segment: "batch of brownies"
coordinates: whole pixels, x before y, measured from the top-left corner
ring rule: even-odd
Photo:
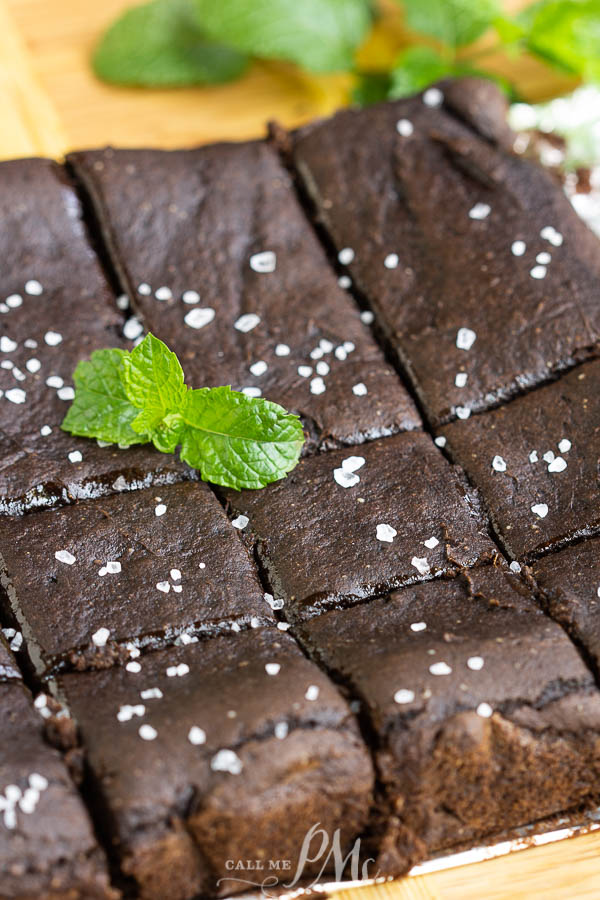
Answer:
[[[107,149],[73,153],[62,166],[42,159],[5,162],[0,172],[0,898],[66,900],[136,896],[150,900],[181,900],[237,890],[231,860],[288,860],[293,874],[307,830],[317,824],[349,851],[359,837],[379,874],[401,875],[419,858],[560,812],[592,807],[600,793],[600,359],[600,246],[546,170],[513,152],[501,97],[489,83],[446,82],[416,97],[363,110],[347,110],[288,135],[274,128],[268,140],[177,151]],[[301,416],[307,436],[304,457],[289,477],[260,491],[236,493],[201,483],[194,471],[148,446],[126,449],[72,437],[59,428],[73,395],[72,370],[96,348],[132,346],[149,330],[175,350],[193,387],[224,385],[278,402]],[[309,880],[324,864],[321,859],[303,870]]]

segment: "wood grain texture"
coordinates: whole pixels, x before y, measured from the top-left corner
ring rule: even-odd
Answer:
[[[57,112],[63,131],[61,151],[111,144],[124,147],[145,146],[172,148],[229,139],[235,140],[263,136],[267,119],[277,119],[289,128],[330,113],[348,101],[353,79],[346,75],[309,76],[293,66],[274,63],[255,63],[240,82],[221,86],[160,90],[114,87],[96,80],[88,63],[93,48],[106,26],[126,7],[139,0],[102,0],[101,4],[81,0],[0,0],[0,8],[10,11],[30,55],[16,70],[33,70],[46,91],[46,102],[31,89],[23,108],[23,126],[26,132],[19,140],[0,140],[0,152],[3,157],[23,155],[28,137],[34,147],[45,135],[50,152],[56,152],[57,125],[49,114],[49,96]],[[391,0],[382,0],[385,15],[360,53],[361,64],[366,68],[387,67],[409,40],[403,28],[399,5]],[[519,62],[525,97],[539,100],[567,88],[571,83],[534,59],[524,58]],[[514,62],[490,46],[490,38],[484,37],[478,46],[481,64],[502,75],[514,68]],[[0,70],[16,71],[0,52]],[[509,6],[521,5],[524,0],[507,0]]]
[[[95,80],[89,67],[89,54],[103,29],[130,0],[104,0],[100,3],[72,0],[0,0],[0,159],[39,154],[58,157],[69,150],[101,145],[176,147],[227,139],[242,139],[264,135],[266,121],[275,117],[289,127],[329,113],[347,101],[351,80],[345,75],[310,77],[289,66],[256,63],[240,83],[220,87],[150,91],[110,87]],[[517,900],[540,898],[544,900],[589,900],[600,897],[600,832],[486,861],[380,885],[337,892],[336,900]],[[373,34],[361,54],[362,64],[386,66],[407,41],[397,8],[385,0],[391,12]],[[533,59],[520,60],[518,77],[526,99],[544,99],[569,88],[573,83],[555,74]],[[515,65],[483,38],[480,46],[487,65],[500,74],[507,74]],[[507,0],[513,8],[523,0]]]

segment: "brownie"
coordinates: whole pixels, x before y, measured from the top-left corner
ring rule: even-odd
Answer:
[[[87,239],[77,195],[67,180],[63,169],[49,160],[35,159],[0,163],[0,255],[3,261],[0,282],[0,512],[19,513],[29,509],[143,484],[160,483],[180,479],[187,468],[145,446],[123,450],[99,447],[94,441],[75,438],[59,429],[73,395],[72,374],[79,360],[88,357],[94,349],[124,345],[121,334],[123,319]]]
[[[3,683],[0,676],[0,844],[0,897],[5,900],[115,900],[120,895],[110,888],[104,855],[97,843],[86,811],[74,787],[58,752],[43,742],[42,721],[33,708],[24,687],[17,683]]]
[[[250,519],[246,529],[256,539],[258,552],[277,598],[285,598],[287,614],[292,618],[309,616],[335,604],[352,602],[489,558],[496,550],[487,535],[477,493],[469,487],[460,470],[449,465],[426,433],[413,432],[366,444],[360,448],[360,456],[351,455],[347,449],[303,460],[286,480],[259,491],[227,492],[232,510]]]
[[[585,651],[598,677],[600,673],[600,537],[584,541],[559,552],[550,554],[534,563],[532,571],[550,615],[564,626],[572,637]]]
[[[310,433],[310,446],[354,443],[421,425],[413,404],[392,368],[386,364],[354,302],[340,286],[296,198],[290,178],[272,147],[260,141],[177,151],[107,149],[73,154],[68,158],[90,194],[116,268],[146,327],[178,353],[189,383],[195,387],[231,384],[233,388],[264,396],[301,415]]]
[[[283,881],[293,878],[306,832],[316,822],[331,835],[339,827],[342,848],[348,848],[363,828],[370,806],[373,778],[371,762],[346,703],[325,676],[301,654],[290,637],[273,628],[216,638],[203,644],[152,652],[143,658],[141,672],[133,673],[121,668],[60,676],[59,685],[80,728],[102,825],[120,858],[123,872],[135,879],[143,900],[182,900],[219,891],[225,895],[245,887],[238,879],[268,877],[268,860],[289,860],[292,866],[280,876]],[[230,871],[226,860],[264,860],[267,871],[254,873]],[[323,858],[304,873],[314,875],[323,864]]]
[[[359,292],[367,298],[386,337],[408,373],[432,424],[437,424],[493,406],[526,388],[546,381],[552,375],[597,350],[600,333],[600,307],[597,301],[600,275],[600,243],[574,211],[561,186],[541,166],[510,151],[501,98],[494,87],[470,79],[450,84],[448,102],[444,102],[444,85],[417,96],[364,109],[341,110],[330,120],[309,124],[293,136],[293,162],[340,259]]]
[[[0,560],[5,603],[25,632],[29,652],[40,675],[65,666],[103,666],[140,648],[182,635],[182,639],[275,622],[272,611],[264,597],[251,559],[215,496],[205,484],[189,482],[160,488],[160,496],[150,489],[41,512],[26,518],[0,520]]]
[[[551,384],[518,398],[506,405],[465,421],[458,421],[443,428],[442,433],[447,439],[447,449],[482,492],[497,531],[509,552],[517,558],[537,555],[576,537],[591,533],[600,527],[600,487],[598,481],[600,422],[600,362],[590,362],[575,369]]]
[[[397,867],[408,866],[417,847],[422,855],[505,828],[529,822],[574,805],[590,801],[597,792],[600,773],[600,698],[592,676],[563,630],[544,615],[518,577],[492,566],[476,568],[455,578],[413,586],[347,610],[334,610],[299,625],[297,634],[358,702],[373,739],[378,780],[384,787],[391,812],[387,852],[395,854]]]

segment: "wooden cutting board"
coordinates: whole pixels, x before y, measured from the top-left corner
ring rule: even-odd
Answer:
[[[122,0],[0,0],[0,159],[45,155],[59,158],[69,150],[102,145],[179,147],[225,139],[241,139],[263,135],[266,120],[277,119],[289,127],[329,113],[347,101],[349,82],[347,75],[310,77],[286,65],[257,63],[240,83],[220,87],[149,91],[112,87],[97,82],[88,66],[90,51],[103,28],[129,3]],[[600,896],[600,831],[486,861],[379,885],[338,892],[335,900],[522,900],[541,897],[545,900],[597,900]],[[539,101],[569,88],[571,83],[530,58],[519,61],[519,82],[527,99]],[[363,53],[369,63],[385,65],[407,41],[396,8],[376,32]],[[514,73],[514,64],[482,39],[486,65],[500,74]]]

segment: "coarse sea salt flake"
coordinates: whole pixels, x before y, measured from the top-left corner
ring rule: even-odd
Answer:
[[[271,273],[275,271],[276,267],[276,254],[272,251],[267,250],[254,254],[250,257],[249,263],[252,270],[258,273]]]
[[[437,676],[447,675],[451,674],[452,670],[450,666],[444,661],[440,661],[431,665],[429,668],[430,673]]]
[[[562,457],[558,456],[548,465],[548,472],[553,473],[558,473],[564,471],[567,467],[567,462]]]
[[[570,440],[563,438],[558,442],[558,448],[561,453],[566,453],[571,449],[572,445]]]
[[[476,340],[477,336],[475,331],[467,327],[462,327],[457,331],[456,342],[457,348],[467,351],[471,349]]]
[[[492,460],[492,467],[495,471],[500,472],[505,472],[507,469],[507,465],[503,457],[499,455],[495,455]]]
[[[247,526],[249,522],[249,518],[243,514],[239,514],[235,519],[233,519],[231,523],[233,527],[237,529],[242,530]]]
[[[57,561],[64,563],[68,565],[73,565],[76,561],[76,557],[67,550],[60,550],[55,552],[54,556]]]
[[[401,689],[396,691],[394,695],[394,701],[399,704],[405,704],[412,703],[415,698],[415,693],[411,690],[405,689]]]
[[[148,724],[142,724],[139,729],[139,735],[143,740],[147,741],[151,741],[157,738],[158,734],[155,728]]]
[[[354,486],[360,482],[360,477],[356,474],[341,467],[339,468],[335,468],[333,472],[335,482],[343,488],[349,488]]]
[[[412,135],[414,131],[414,127],[411,121],[405,118],[399,119],[396,124],[396,130],[400,136],[404,137],[408,137]]]
[[[105,627],[100,627],[92,636],[92,641],[94,645],[100,648],[106,646],[106,644],[110,635],[110,630]]]
[[[355,257],[355,253],[352,248],[346,247],[339,251],[338,256],[339,262],[343,265],[349,265],[353,261]]]
[[[243,768],[243,762],[234,751],[227,749],[222,749],[211,759],[211,769],[214,771],[222,771],[231,774],[240,774]]]
[[[426,575],[430,573],[430,567],[426,557],[421,558],[414,556],[411,560],[411,565],[422,575]]]
[[[540,503],[539,504],[535,504],[531,506],[531,511],[540,518],[544,518],[547,516],[549,509],[546,503]]]
[[[247,333],[257,327],[261,321],[260,316],[254,313],[246,313],[239,317],[234,324],[235,329],[243,333]]]
[[[428,539],[423,542],[425,546],[429,549],[434,549],[439,544],[439,540],[436,537],[432,536],[432,537]]]
[[[489,204],[481,202],[478,202],[470,209],[469,214],[469,218],[476,220],[482,220],[486,218],[491,212],[491,208]]]
[[[155,508],[154,512],[155,516],[159,517],[165,514],[167,510],[167,508],[165,504],[159,503]]]
[[[363,396],[367,395],[368,391],[367,387],[362,381],[352,386],[352,391],[355,396]]]
[[[387,542],[392,543],[394,538],[397,534],[397,530],[388,524],[384,523],[377,524],[376,533],[376,539],[382,542]]]
[[[192,745],[196,746],[201,745],[206,743],[206,734],[204,730],[198,726],[192,726],[188,733],[188,740]]]
[[[210,307],[195,307],[184,316],[184,323],[189,327],[197,330],[204,327],[214,320],[215,316],[215,310]]]

